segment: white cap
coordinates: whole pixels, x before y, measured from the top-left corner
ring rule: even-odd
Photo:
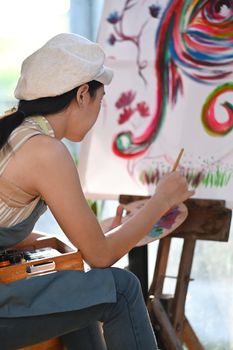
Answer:
[[[93,80],[99,81],[104,84],[109,84],[113,76],[113,71],[104,65],[105,55],[100,45],[89,40],[79,35],[70,33],[61,33],[51,39],[42,47],[24,60],[21,69],[21,75],[18,81],[15,91],[15,98],[22,100],[31,100],[46,97],[50,97],[60,95],[71,90],[76,87]]]

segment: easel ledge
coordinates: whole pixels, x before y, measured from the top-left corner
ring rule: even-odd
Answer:
[[[182,225],[181,225],[172,233],[172,237],[186,238],[198,240],[225,241],[226,243],[229,239],[230,229],[231,224],[232,210],[225,207],[225,200],[193,199],[188,199],[185,203],[188,209],[189,214],[187,218]]]

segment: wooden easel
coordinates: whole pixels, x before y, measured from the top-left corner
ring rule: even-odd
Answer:
[[[185,204],[188,206],[189,215],[185,222],[170,235],[160,240],[156,260],[153,279],[147,295],[147,306],[160,347],[164,350],[183,350],[183,344],[185,344],[189,350],[204,350],[190,323],[185,315],[185,303],[190,277],[196,242],[197,240],[228,241],[229,236],[232,212],[230,209],[225,208],[225,202],[217,200],[188,199]],[[183,245],[176,285],[174,296],[168,296],[163,294],[163,287],[166,273],[171,241],[174,237],[183,239]],[[136,274],[144,285],[142,287],[145,295],[147,287],[146,283],[147,279],[143,274],[148,275],[147,257],[139,262],[140,266],[139,271],[135,270],[135,259],[140,256],[143,257],[147,251],[147,247],[134,248],[131,252],[131,262],[129,257],[129,269]],[[145,198],[137,196],[120,196],[120,203],[127,203]]]

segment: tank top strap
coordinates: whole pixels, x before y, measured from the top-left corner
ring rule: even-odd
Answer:
[[[14,153],[24,144],[32,137],[39,134],[43,134],[54,137],[54,132],[47,120],[47,119],[42,116],[36,116],[34,117],[30,117],[25,119],[23,123],[12,132],[9,138],[8,143],[4,147],[0,153],[0,176],[1,176]]]

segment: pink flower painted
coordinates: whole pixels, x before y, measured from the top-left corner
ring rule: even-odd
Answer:
[[[130,89],[128,92],[125,92],[121,94],[119,98],[116,102],[115,104],[116,108],[121,109],[119,108],[123,108],[131,104],[134,99],[136,95],[136,93],[131,91]]]
[[[134,112],[131,108],[131,107],[126,108],[128,107],[126,107],[120,115],[118,120],[118,124],[122,124],[129,120],[129,119],[132,115]]]
[[[143,102],[137,103],[137,109],[141,117],[146,117],[150,115],[149,107],[145,101],[141,101]]]

